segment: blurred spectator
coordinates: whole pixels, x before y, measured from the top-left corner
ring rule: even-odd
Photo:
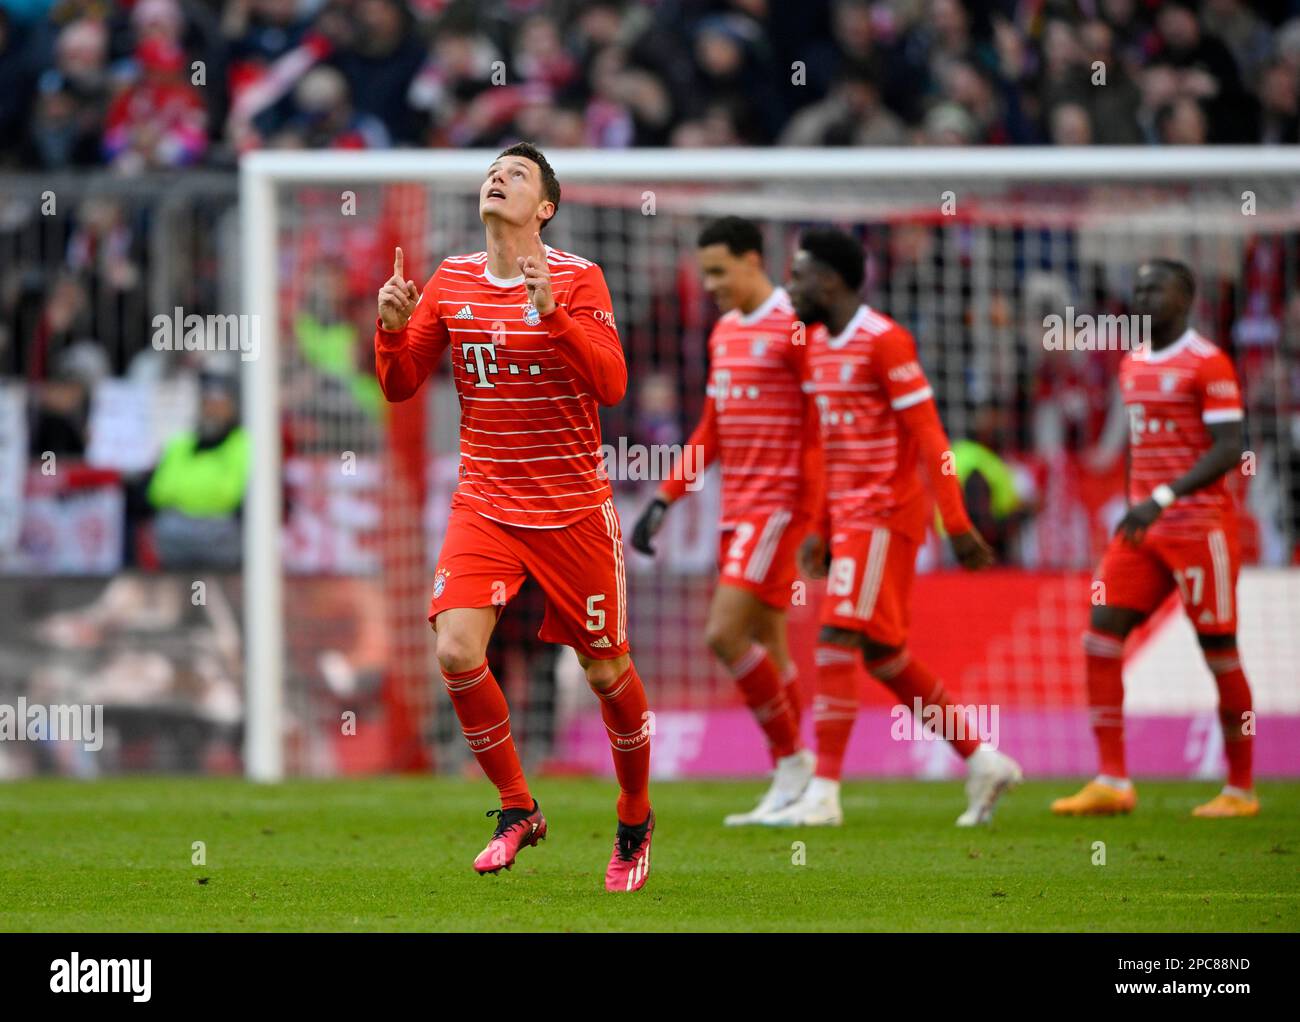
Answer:
[[[104,153],[115,168],[126,173],[188,165],[198,161],[207,147],[207,112],[198,93],[185,76],[184,55],[174,43],[153,35],[140,42],[135,55],[143,73],[142,79],[122,92],[109,107],[104,136]]]
[[[344,48],[333,61],[346,76],[353,104],[358,111],[382,122],[393,144],[411,144],[420,140],[421,128],[417,112],[407,104],[406,95],[423,61],[423,49],[412,33],[412,19],[406,6],[401,0],[361,0],[356,6],[353,18],[354,35],[350,47]]]
[[[1199,7],[1181,0],[1058,0],[1045,4],[963,4],[954,0],[811,0],[792,5],[760,0],[638,3],[620,0],[477,4],[428,0],[146,0],[110,7],[90,0],[0,7],[0,133],[4,164],[53,168],[108,162],[126,171],[221,162],[258,147],[343,145],[493,147],[527,136],[554,146],[693,146],[741,143],[830,145],[973,144],[1169,144],[1156,119],[1172,107],[1175,138],[1205,137],[1208,144],[1289,141],[1300,62],[1300,15],[1281,21],[1295,5],[1206,0]],[[296,92],[306,75],[324,63],[344,74],[349,110],[320,131],[305,125]],[[341,96],[316,75],[309,98]],[[380,135],[358,114],[382,123]]]
[[[1243,91],[1239,69],[1231,53],[1221,40],[1203,33],[1193,6],[1176,0],[1162,5],[1157,16],[1158,37],[1164,59],[1181,72],[1180,90],[1182,95],[1202,102],[1207,137],[1217,142],[1248,142],[1256,140],[1256,103]]]
[[[772,142],[779,132],[784,112],[783,103],[775,87],[775,77],[779,73],[772,60],[771,51],[756,22],[739,14],[708,17],[699,23],[693,42],[700,96],[727,103],[735,113],[741,137],[751,144]]]
[[[844,146],[903,145],[907,140],[905,128],[901,120],[883,105],[878,83],[868,67],[850,66],[841,72],[831,93],[827,98],[800,111],[787,126],[780,139],[781,145],[798,146]]]
[[[7,164],[16,163],[27,155],[14,142],[23,137],[29,107],[31,103],[34,83],[39,67],[31,58],[29,51],[23,44],[21,27],[13,24],[10,13],[0,6],[0,138],[10,142],[4,148],[0,163]]]
[[[1295,144],[1300,141],[1300,75],[1295,67],[1282,60],[1273,61],[1262,73],[1260,88],[1261,110],[1261,124],[1260,141],[1266,144]]]
[[[80,458],[85,454],[91,394],[96,383],[109,374],[109,363],[101,347],[94,340],[83,339],[73,342],[56,356],[54,373],[34,389],[33,421],[30,436],[30,453],[33,458],[42,459],[49,453]]]
[[[332,67],[322,66],[313,69],[304,76],[294,92],[296,114],[284,128],[273,137],[273,144],[280,147],[361,149],[386,147],[390,140],[384,124],[373,116],[353,109],[347,81],[341,72]]]
[[[923,126],[923,137],[926,144],[940,146],[961,146],[973,144],[978,126],[968,112],[956,103],[943,103],[933,107],[926,116]]]
[[[1055,107],[1051,116],[1051,141],[1057,145],[1081,146],[1091,144],[1093,137],[1092,124],[1088,111],[1083,105],[1076,103],[1062,103]]]
[[[1251,84],[1256,83],[1260,72],[1270,56],[1272,44],[1269,28],[1265,21],[1240,0],[1206,0],[1201,9],[1201,16],[1206,32],[1220,41],[1227,47],[1234,59],[1244,81]]]
[[[1082,28],[1081,41],[1090,86],[1083,104],[1088,113],[1092,141],[1099,144],[1116,145],[1141,145],[1143,137],[1134,113],[1141,103],[1141,93],[1124,62],[1116,51],[1114,31],[1105,20],[1096,19],[1086,23]],[[1094,84],[1099,70],[1103,76],[1101,84]]]
[[[539,14],[525,18],[514,40],[513,67],[516,74],[525,81],[543,83],[554,92],[560,92],[578,81],[579,71],[577,61],[565,51],[559,24],[550,16]]]
[[[1142,71],[1140,84],[1141,100],[1138,106],[1136,117],[1142,135],[1146,142],[1153,145],[1160,144],[1162,140],[1157,122],[1161,111],[1169,107],[1178,95],[1178,73],[1169,65],[1160,63],[1151,65]]]
[[[100,137],[109,103],[110,87],[107,68],[108,32],[103,22],[83,18],[68,23],[58,35],[56,46],[56,64],[40,77],[35,115],[31,128],[32,142],[41,166],[52,169],[99,163]]]
[[[147,486],[147,499],[155,512],[153,540],[163,568],[194,567],[237,568],[242,558],[240,518],[247,480],[249,452],[246,431],[238,424],[237,383],[232,377],[207,374],[201,381],[200,418],[196,430],[182,432],[168,442]]]
[[[464,127],[470,102],[490,87],[494,63],[502,57],[489,38],[474,30],[451,24],[438,32],[422,66],[412,81],[408,91],[408,102],[430,118],[430,133],[427,140],[430,145],[462,145],[466,133]]]
[[[1200,104],[1194,99],[1183,97],[1161,110],[1157,118],[1157,127],[1160,141],[1166,145],[1205,145],[1208,137],[1208,124],[1206,116]]]
[[[249,61],[269,62],[289,51],[300,43],[310,21],[301,11],[302,5],[296,0],[232,0],[224,4],[221,27],[224,36],[229,42],[231,59],[236,62]]]

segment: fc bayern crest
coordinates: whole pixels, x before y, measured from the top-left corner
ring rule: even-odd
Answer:
[[[440,598],[444,590],[449,572],[445,569],[441,568],[436,572],[433,587],[433,594],[435,599]]]
[[[531,303],[525,303],[523,306],[523,318],[525,323],[530,326],[535,326],[539,324],[540,320],[540,315],[536,307]]]

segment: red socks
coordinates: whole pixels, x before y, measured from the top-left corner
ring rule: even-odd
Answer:
[[[1252,708],[1252,697],[1235,644],[1230,647],[1206,652],[1206,662],[1214,676],[1219,690],[1219,712],[1228,763],[1228,785],[1249,791],[1253,785],[1252,768],[1253,735],[1255,731]]]
[[[1117,636],[1090,630],[1084,633],[1083,642],[1086,660],[1086,681],[1091,723],[1098,746],[1101,775],[1117,778],[1126,778],[1122,708],[1124,696],[1122,674],[1124,641]]]
[[[509,714],[506,701],[485,660],[477,669],[462,673],[442,674],[467,742],[482,768],[500,792],[502,808],[532,809],[533,803],[509,729]],[[602,716],[609,735],[615,769],[621,791],[618,803],[619,821],[636,826],[645,821],[650,809],[648,797],[650,730],[646,694],[633,664],[606,692],[596,691],[601,700]]]
[[[843,758],[859,707],[856,655],[853,651],[829,644],[817,644],[815,655],[817,671],[813,711],[817,756],[816,777],[839,781],[841,776]]]
[[[788,689],[781,677],[773,660],[761,644],[754,643],[744,655],[728,667],[746,702],[766,736],[773,760],[793,754],[799,747],[798,720],[787,696]]]
[[[650,762],[650,720],[646,695],[634,665],[630,661],[627,669],[605,692],[593,688],[601,702],[602,717],[609,736],[614,766],[620,789],[617,810],[618,818],[623,823],[637,827],[647,819],[650,809],[648,790]]]
[[[888,687],[907,708],[914,709],[919,699],[923,711],[930,706],[941,709],[940,720],[946,724],[954,719],[953,702],[940,680],[925,666],[911,657],[910,651],[904,649],[893,656],[866,664],[869,673]],[[977,750],[980,744],[977,722],[966,711],[968,715],[960,738],[955,732],[943,736],[964,760]]]
[[[487,776],[499,790],[502,809],[516,808],[531,810],[533,803],[509,728],[509,713],[505,697],[485,661],[479,667],[464,673],[443,673],[443,678],[467,742]]]
[[[800,684],[797,666],[792,659],[787,665],[784,679],[784,683],[787,700],[794,719],[796,733],[799,734],[803,712],[803,695]]]

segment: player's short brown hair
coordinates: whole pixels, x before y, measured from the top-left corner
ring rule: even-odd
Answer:
[[[541,177],[543,197],[554,204],[555,209],[551,218],[542,222],[538,230],[544,230],[557,213],[561,198],[561,189],[553,169],[540,149],[530,142],[522,141],[511,146],[500,153],[497,159],[509,156],[518,156],[534,162],[538,166]]]

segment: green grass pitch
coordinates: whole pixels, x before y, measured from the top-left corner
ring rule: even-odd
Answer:
[[[148,778],[89,783],[41,780],[0,784],[0,931],[47,931],[746,930],[1085,930],[1293,932],[1300,928],[1300,783],[1261,783],[1264,814],[1253,820],[1193,820],[1187,813],[1217,788],[1211,783],[1139,783],[1139,812],[1121,819],[1055,819],[1046,811],[1050,798],[1074,790],[1072,782],[1030,782],[1007,797],[992,828],[971,833],[952,826],[963,805],[959,783],[852,781],[844,786],[845,825],[838,829],[724,829],[722,815],[752,806],[764,783],[657,783],[653,789],[658,819],[650,883],[636,896],[606,894],[601,881],[612,844],[612,781],[540,779],[534,787],[551,826],[547,842],[522,852],[512,872],[480,878],[469,867],[493,827],[482,813],[496,804],[486,783],[434,778],[394,778],[255,786],[236,780],[164,780]],[[203,842],[207,863],[192,865],[194,842]],[[1094,842],[1104,842],[1105,865],[1094,864]]]

